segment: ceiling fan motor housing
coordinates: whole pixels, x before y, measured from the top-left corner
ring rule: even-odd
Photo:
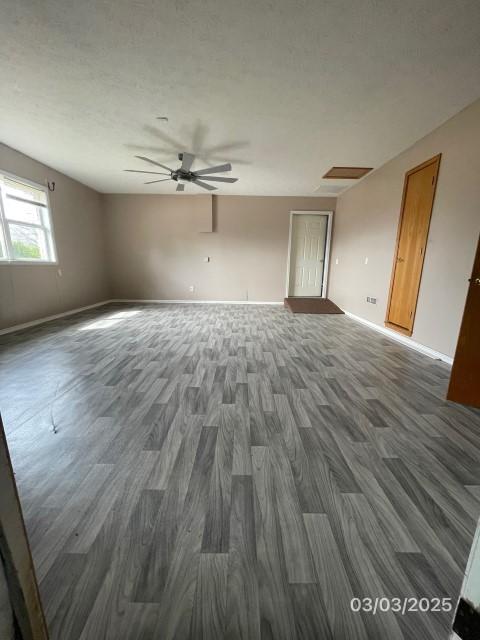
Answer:
[[[231,164],[229,163],[201,169],[196,171],[191,171],[191,167],[195,159],[193,154],[185,152],[179,152],[178,157],[182,164],[179,168],[175,170],[157,161],[144,156],[135,156],[139,159],[154,165],[163,169],[165,172],[126,169],[125,171],[146,174],[150,173],[167,176],[169,177],[149,181],[144,184],[149,185],[172,180],[178,183],[175,191],[184,191],[184,184],[193,183],[202,188],[209,191],[217,190],[217,187],[209,184],[212,181],[230,183],[236,182],[238,178],[221,177],[210,174],[218,173],[222,173],[231,171]]]
[[[190,172],[184,172],[180,170],[179,170],[172,173],[172,179],[182,184],[186,184],[193,181],[196,177]]]

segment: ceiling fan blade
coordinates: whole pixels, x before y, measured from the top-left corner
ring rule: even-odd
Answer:
[[[196,179],[192,181],[194,182],[194,183],[203,188],[210,191],[212,190],[216,190],[216,187],[213,186],[199,180]]]
[[[230,163],[220,165],[203,169],[194,172],[195,174],[200,175],[204,175],[214,173],[221,173],[231,171],[232,167]]]
[[[155,161],[143,156],[134,156],[137,158],[155,165],[165,169],[171,173],[172,173],[173,170],[168,167],[167,166]]]
[[[189,172],[192,165],[195,158],[195,156],[189,153],[183,151],[182,156],[182,161],[181,170]]]
[[[145,184],[152,184],[165,181],[169,181],[172,179],[170,178],[165,178],[163,179],[151,181],[144,183]]]
[[[162,172],[150,171],[137,170],[125,169],[124,172],[130,172],[147,174],[162,175],[170,175],[170,174]]]
[[[185,188],[185,184],[179,183],[178,185],[177,183],[176,191],[179,192],[183,192]]]
[[[220,177],[214,176],[210,176],[204,175],[206,176],[202,176],[202,179],[208,181],[213,181],[231,183],[237,182],[238,178]]]

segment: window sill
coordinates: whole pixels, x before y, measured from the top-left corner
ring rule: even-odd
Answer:
[[[58,261],[38,261],[30,260],[32,261],[25,260],[27,261],[15,260],[0,260],[0,267],[3,266],[57,266],[58,268],[59,264]]]

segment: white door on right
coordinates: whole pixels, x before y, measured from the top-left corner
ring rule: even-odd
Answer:
[[[290,256],[290,267],[289,296],[298,297],[318,297],[322,296],[328,223],[328,215],[294,214],[292,218],[292,226]]]

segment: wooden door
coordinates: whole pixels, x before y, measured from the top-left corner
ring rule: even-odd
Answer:
[[[294,214],[292,222],[289,295],[299,297],[321,297],[324,274],[326,243],[328,224],[328,215]]]
[[[419,289],[437,181],[440,159],[439,155],[406,173],[403,196],[397,239],[397,244],[392,275],[386,321],[386,325],[408,335],[412,334]]]
[[[461,326],[447,396],[449,400],[473,406],[480,407],[480,238],[479,240],[471,277]]]
[[[48,634],[38,589],[37,581],[19,499],[13,470],[2,421],[0,415],[0,561],[3,565],[10,599],[11,607],[19,632],[13,637],[25,640],[48,640]]]

